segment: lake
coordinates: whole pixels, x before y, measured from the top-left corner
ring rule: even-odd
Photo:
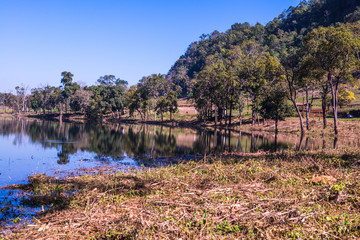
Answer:
[[[85,124],[21,119],[12,119],[0,118],[0,187],[12,184],[26,183],[28,176],[41,173],[49,175],[60,175],[65,172],[75,172],[79,169],[108,166],[117,168],[121,171],[125,171],[129,168],[154,167],[176,163],[181,160],[200,158],[204,155],[214,155],[226,152],[239,152],[246,153],[262,151],[275,151],[287,149],[297,149],[300,145],[304,149],[310,149],[331,148],[337,145],[359,146],[359,138],[348,142],[331,139],[302,139],[297,135],[282,135],[276,136],[272,133],[256,133],[233,132],[222,130],[214,131],[185,128],[176,128],[148,125],[110,124],[101,125],[94,123]],[[0,220],[7,220],[20,216],[29,218],[41,209],[29,207],[14,208],[13,206],[20,206],[24,198],[20,191],[2,189],[0,193]]]

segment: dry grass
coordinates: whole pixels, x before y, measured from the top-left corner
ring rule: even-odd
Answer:
[[[3,236],[4,239],[232,239],[349,239],[356,239],[360,237],[360,185],[358,181],[360,173],[359,152],[334,154],[315,153],[296,153],[237,155],[230,155],[225,158],[213,158],[196,163],[191,162],[154,170],[133,171],[128,173],[118,172],[92,174],[68,177],[62,180],[46,177],[42,175],[34,176],[26,188],[34,193],[33,200],[35,204],[53,204],[52,210],[45,212],[36,219],[34,224],[13,229]],[[330,181],[314,181],[317,176]]]

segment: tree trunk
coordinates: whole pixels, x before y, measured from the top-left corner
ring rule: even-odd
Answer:
[[[253,104],[252,108],[252,126],[256,125],[255,124],[256,114],[255,111],[256,113],[255,107]],[[252,102],[254,105],[254,100],[255,98],[253,94],[251,97]]]
[[[337,136],[335,136],[334,141],[333,148],[336,149],[337,147],[338,140]]]
[[[161,120],[163,123],[163,110],[161,108],[160,112],[161,110]]]
[[[255,121],[256,117],[254,109],[252,109],[252,126],[256,125],[255,124]]]
[[[241,102],[242,98],[242,94],[240,91],[239,96],[239,124],[240,128],[242,124],[242,103]]]
[[[256,114],[258,126],[260,126],[260,121],[258,112],[256,110]]]
[[[306,92],[305,90],[306,94],[306,129],[309,130],[310,130],[309,123],[310,108],[309,103],[309,90],[307,85],[306,87]]]
[[[300,139],[298,150],[299,151],[303,150],[302,149],[303,144],[304,134],[301,134]]]
[[[227,106],[223,107],[225,108],[224,113],[225,126],[226,124],[227,126]]]
[[[216,105],[215,107],[215,125],[217,125],[218,119],[218,109]]]
[[[338,114],[338,96],[337,98],[338,92],[338,83],[337,79],[335,84],[334,85],[333,78],[331,72],[329,72],[328,77],[328,81],[330,82],[332,98],[332,103],[334,118],[334,131],[336,136],[338,133],[338,120],[337,122]]]
[[[276,117],[275,122],[275,134],[279,133],[278,132],[278,120]]]
[[[323,122],[323,127],[325,130],[327,126],[326,111],[326,106],[327,108],[326,104],[327,106],[326,101],[326,95],[324,92],[322,95],[322,106]]]
[[[292,99],[291,101],[292,101],[295,108],[299,117],[300,125],[301,134],[304,134],[305,132],[303,124],[303,118],[299,108],[296,104],[296,100]]]
[[[63,113],[62,105],[61,103],[59,107],[60,113],[59,119],[60,123],[62,123]]]
[[[229,113],[229,126],[231,126],[232,116],[233,101],[233,93],[231,96],[230,106]]]

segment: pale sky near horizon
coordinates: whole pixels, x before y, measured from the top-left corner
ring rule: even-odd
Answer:
[[[16,85],[23,85],[29,89],[47,84],[54,86],[60,86],[61,71],[71,71],[74,75],[74,81],[89,85],[95,84],[97,79],[101,76],[111,74],[128,81],[130,86],[136,84],[142,77],[155,73],[166,74],[178,58],[183,55],[191,42],[197,41],[202,34],[207,34],[216,30],[223,32],[230,28],[232,24],[245,22],[266,24],[289,7],[297,5],[301,0],[255,0],[251,1],[239,0],[184,0],[180,1],[158,0],[151,1],[139,0],[128,1],[122,0],[10,0],[0,0],[0,92],[13,91]]]

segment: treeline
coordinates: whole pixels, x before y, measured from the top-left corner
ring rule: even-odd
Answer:
[[[178,92],[173,83],[166,81],[165,76],[160,74],[155,74],[142,78],[137,85],[127,88],[128,83],[124,80],[117,78],[113,75],[106,75],[99,78],[96,85],[82,87],[77,83],[73,81],[74,74],[65,71],[61,73],[61,86],[56,87],[52,86],[46,86],[32,89],[29,94],[26,88],[17,86],[15,94],[9,93],[0,93],[0,105],[3,105],[5,113],[10,110],[18,114],[32,111],[43,114],[58,113],[61,121],[64,113],[77,112],[84,114],[89,119],[96,119],[103,120],[109,114],[113,119],[117,119],[125,114],[126,108],[129,112],[129,115],[139,114],[142,120],[150,120],[150,112],[154,112],[156,121],[156,114],[160,114],[163,121],[163,113],[170,112],[170,121],[172,118],[172,114],[177,111],[177,98]]]
[[[47,85],[47,86],[31,89],[30,95],[27,88],[16,86],[16,94],[8,93],[4,93],[0,94],[0,102],[4,107],[5,112],[10,108],[17,113],[26,113],[32,110],[36,112],[45,114],[55,112],[60,114],[60,120],[62,120],[63,114],[71,111],[80,112],[86,115],[90,118],[102,118],[104,114],[110,112],[114,115],[123,111],[125,106],[123,96],[126,90],[127,82],[119,79],[112,75],[106,75],[98,79],[98,85],[81,87],[79,84],[73,81],[73,73],[65,71],[61,73],[61,86],[56,87]]]
[[[245,41],[251,40],[268,49],[270,53],[278,58],[283,58],[289,56],[287,55],[299,48],[305,35],[312,30],[321,26],[326,27],[339,23],[352,23],[360,20],[360,0],[303,0],[297,6],[289,8],[264,26],[258,23],[252,27],[249,23],[236,23],[232,25],[230,29],[223,33],[216,31],[210,34],[203,34],[198,41],[191,43],[184,55],[177,60],[168,73],[168,78],[177,85],[181,86],[183,90],[182,95],[187,96],[191,91],[191,81],[205,66],[207,57],[216,53],[221,53],[224,49],[229,50],[235,46],[239,46]]]
[[[265,26],[258,23],[252,27],[249,23],[235,24],[223,34],[215,31],[211,34],[201,36],[201,40],[191,44],[186,52],[174,65],[167,74],[169,80],[182,87],[181,95],[194,99],[202,119],[225,120],[225,124],[231,124],[231,113],[235,106],[239,110],[240,125],[244,98],[249,99],[252,110],[252,123],[259,121],[259,116],[277,121],[291,114],[291,109],[295,110],[299,114],[301,132],[305,132],[299,106],[296,101],[300,91],[306,99],[306,127],[309,128],[309,115],[314,98],[321,98],[322,104],[324,127],[326,127],[326,106],[331,103],[335,121],[335,133],[337,133],[337,117],[338,105],[355,98],[351,91],[358,77],[358,53],[359,25],[356,21],[360,19],[359,1],[349,0],[342,1],[326,0],[302,1],[298,6],[290,8]],[[290,109],[286,99],[290,100],[293,107]]]
[[[338,27],[320,27],[308,33],[304,38],[301,45],[297,49],[280,58],[272,55],[269,49],[252,40],[248,40],[228,50],[224,48],[220,53],[216,53],[207,57],[204,68],[195,76],[192,82],[190,96],[195,100],[196,106],[200,113],[200,118],[213,119],[217,124],[218,118],[225,120],[225,124],[231,124],[232,109],[238,105],[240,125],[242,121],[241,115],[244,105],[244,95],[249,99],[252,112],[252,123],[259,122],[259,115],[266,119],[274,119],[277,127],[277,122],[292,114],[287,100],[290,100],[299,117],[301,132],[305,131],[301,112],[297,100],[300,91],[304,93],[306,101],[306,127],[309,128],[309,116],[314,98],[314,93],[317,92],[321,96],[324,126],[327,126],[326,109],[329,94],[334,117],[335,133],[337,133],[337,118],[339,99],[352,95],[347,90],[358,83],[359,58],[360,42],[359,38],[360,23],[342,25]]]

